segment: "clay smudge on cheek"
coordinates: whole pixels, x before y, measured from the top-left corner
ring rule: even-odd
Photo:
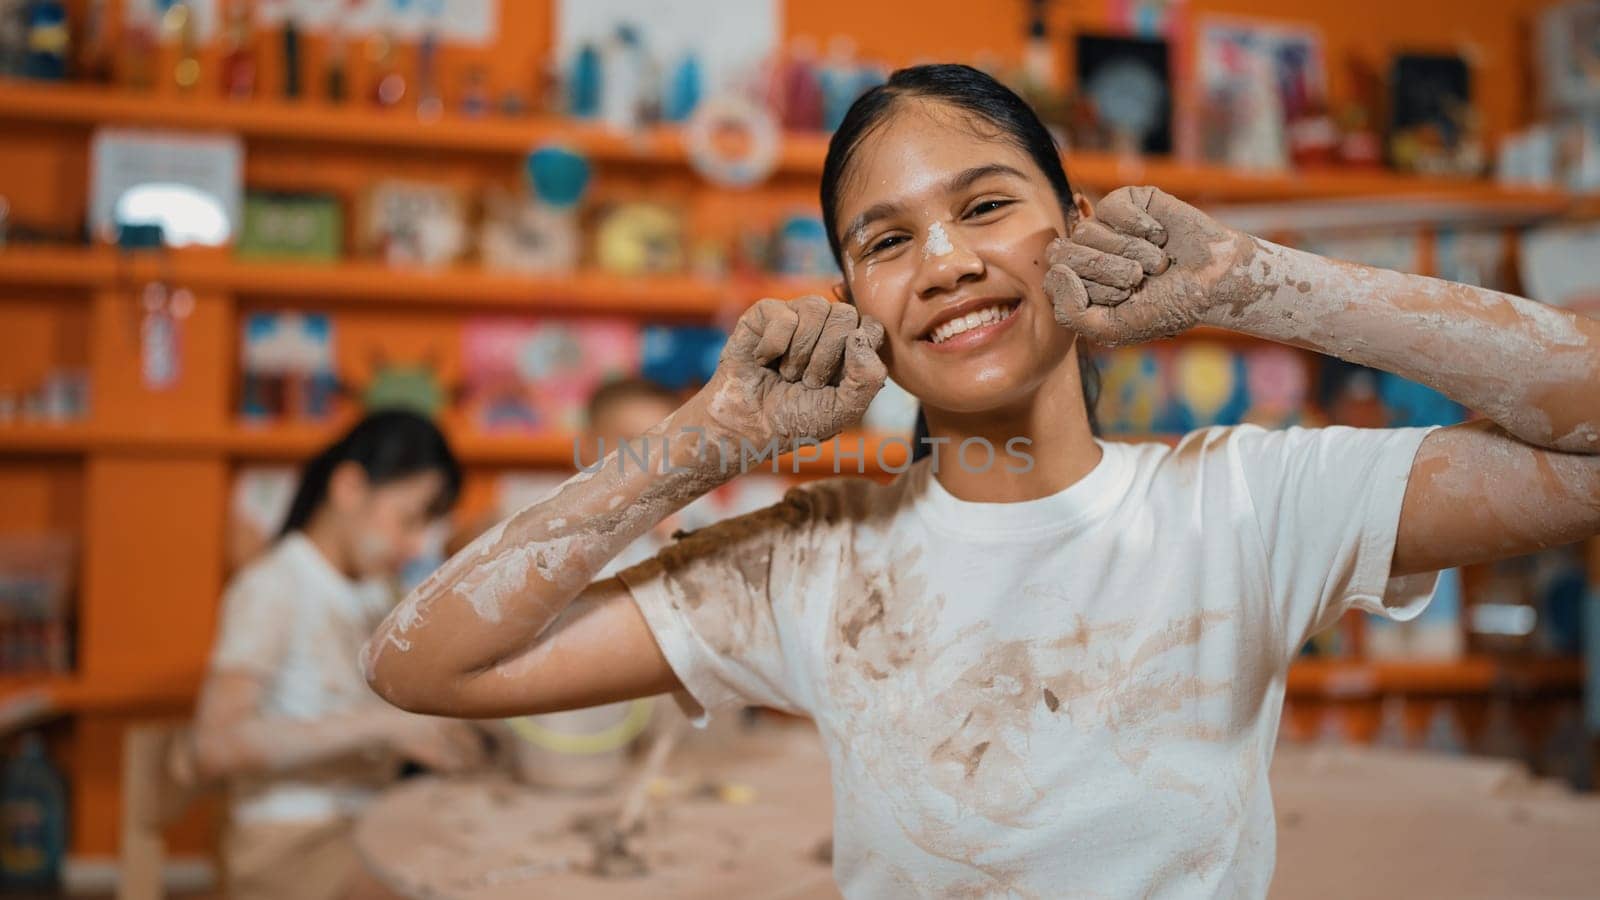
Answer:
[[[946,231],[941,222],[934,222],[929,226],[923,249],[923,258],[944,256],[953,252],[953,246]]]

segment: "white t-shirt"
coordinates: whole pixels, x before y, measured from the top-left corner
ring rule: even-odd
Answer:
[[[239,572],[224,594],[217,639],[210,664],[213,671],[248,671],[262,678],[261,717],[313,720],[384,702],[369,689],[358,663],[361,647],[392,606],[392,594],[381,582],[353,582],[335,569],[309,539],[297,532],[284,537],[263,556]],[[354,814],[394,775],[393,763],[360,753],[349,759],[320,764],[286,777],[238,779],[233,786],[232,817],[239,822],[315,821]]]
[[[1353,607],[1403,620],[1420,613],[1435,578],[1389,579],[1403,493],[1415,452],[1429,429],[1269,431],[1247,426],[1196,432],[1177,445],[1102,443],[1103,459],[1085,478],[1056,495],[1018,503],[971,503],[949,495],[921,462],[886,486],[861,478],[832,479],[793,490],[780,505],[700,530],[622,575],[686,691],[707,712],[748,702],[812,716],[830,755],[835,803],[834,875],[848,897],[954,896],[1093,897],[1258,897],[1265,896],[1275,858],[1274,818],[1267,780],[1290,660],[1307,637]]]

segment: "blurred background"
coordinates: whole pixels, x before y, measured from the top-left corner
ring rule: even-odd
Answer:
[[[927,0],[914,4],[789,0],[0,0],[0,826],[0,885],[111,892],[125,845],[124,735],[138,723],[182,720],[193,711],[227,578],[261,553],[279,527],[301,463],[369,408],[410,407],[440,422],[466,467],[458,524],[509,512],[569,474],[594,390],[633,375],[682,397],[709,377],[729,323],[754,299],[828,292],[836,273],[815,196],[829,133],[854,98],[902,64],[957,60],[994,72],[1031,100],[1058,135],[1073,185],[1093,198],[1125,183],[1153,183],[1256,235],[1330,256],[1507,290],[1567,308],[1600,307],[1600,2],[1339,0]],[[1600,693],[1583,660],[1600,645],[1600,543],[1447,574],[1427,614],[1403,626],[1355,615],[1308,645],[1291,675],[1283,737],[1301,744],[1419,749],[1442,756],[1492,757],[1584,792],[1595,788]],[[1423,386],[1293,349],[1202,328],[1172,341],[1102,354],[1101,424],[1116,439],[1163,440],[1212,424],[1392,426],[1460,422],[1468,413]],[[166,830],[168,881],[206,888],[219,803],[203,801]],[[863,423],[868,473],[887,479],[904,464],[914,402],[890,385]],[[832,473],[828,456],[737,481],[713,498],[709,515],[769,504],[789,483]],[[402,579],[413,584],[442,559],[451,529],[443,525]]]

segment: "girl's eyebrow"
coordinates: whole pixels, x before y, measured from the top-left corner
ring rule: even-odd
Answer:
[[[995,175],[1006,175],[1021,179],[1026,177],[1021,171],[1009,165],[995,163],[966,169],[947,180],[942,187],[943,193],[954,193],[965,189],[984,178]],[[844,233],[852,236],[858,234],[868,226],[880,220],[891,217],[901,212],[906,206],[901,203],[883,202],[870,207],[854,219]]]

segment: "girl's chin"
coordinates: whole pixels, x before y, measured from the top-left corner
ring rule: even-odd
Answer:
[[[1001,409],[1018,401],[1027,394],[1027,379],[1020,377],[1004,377],[1001,373],[989,372],[985,378],[968,380],[954,383],[947,377],[940,378],[938,383],[929,385],[928,389],[916,393],[926,405],[956,413],[980,413]]]

